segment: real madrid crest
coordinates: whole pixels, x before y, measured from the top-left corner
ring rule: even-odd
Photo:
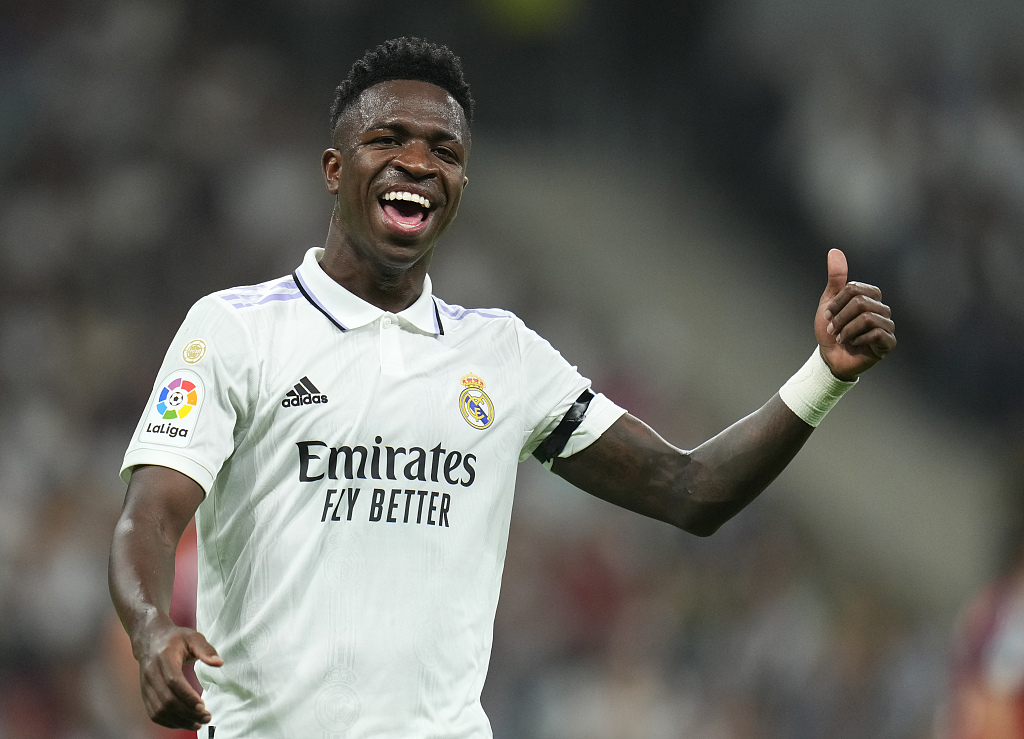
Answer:
[[[459,400],[460,410],[466,421],[476,429],[486,429],[492,424],[494,417],[494,407],[492,401],[484,391],[485,382],[471,373],[461,378],[461,383],[464,387]]]

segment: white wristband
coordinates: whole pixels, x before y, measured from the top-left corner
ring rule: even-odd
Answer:
[[[820,348],[816,348],[808,360],[780,389],[779,394],[784,403],[799,417],[813,427],[817,427],[825,416],[846,392],[859,381],[842,381],[835,377],[821,356]]]

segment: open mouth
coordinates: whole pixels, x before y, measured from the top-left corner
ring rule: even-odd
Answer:
[[[387,192],[378,200],[386,223],[399,232],[405,234],[415,233],[425,228],[433,211],[433,204],[426,197],[405,191]]]

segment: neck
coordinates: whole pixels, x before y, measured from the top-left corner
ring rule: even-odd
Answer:
[[[383,310],[396,313],[412,305],[421,294],[430,258],[430,252],[412,264],[398,266],[384,263],[372,257],[369,249],[360,248],[342,233],[333,217],[320,264],[327,275],[358,297]]]

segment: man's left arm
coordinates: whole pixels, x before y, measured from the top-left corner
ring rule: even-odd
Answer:
[[[551,470],[583,490],[619,506],[668,523],[700,536],[710,535],[764,490],[793,458],[810,435],[822,414],[812,387],[810,396],[801,397],[802,390],[774,395],[764,406],[689,452],[670,445],[643,422],[627,414],[621,417],[591,445],[567,458],[555,458]],[[841,250],[830,250],[828,257],[828,282],[815,315],[814,330],[821,356],[834,384],[853,381],[896,347],[895,329],[889,307],[882,302],[880,290],[872,285],[847,281],[847,262]],[[789,405],[799,406],[800,416]]]

